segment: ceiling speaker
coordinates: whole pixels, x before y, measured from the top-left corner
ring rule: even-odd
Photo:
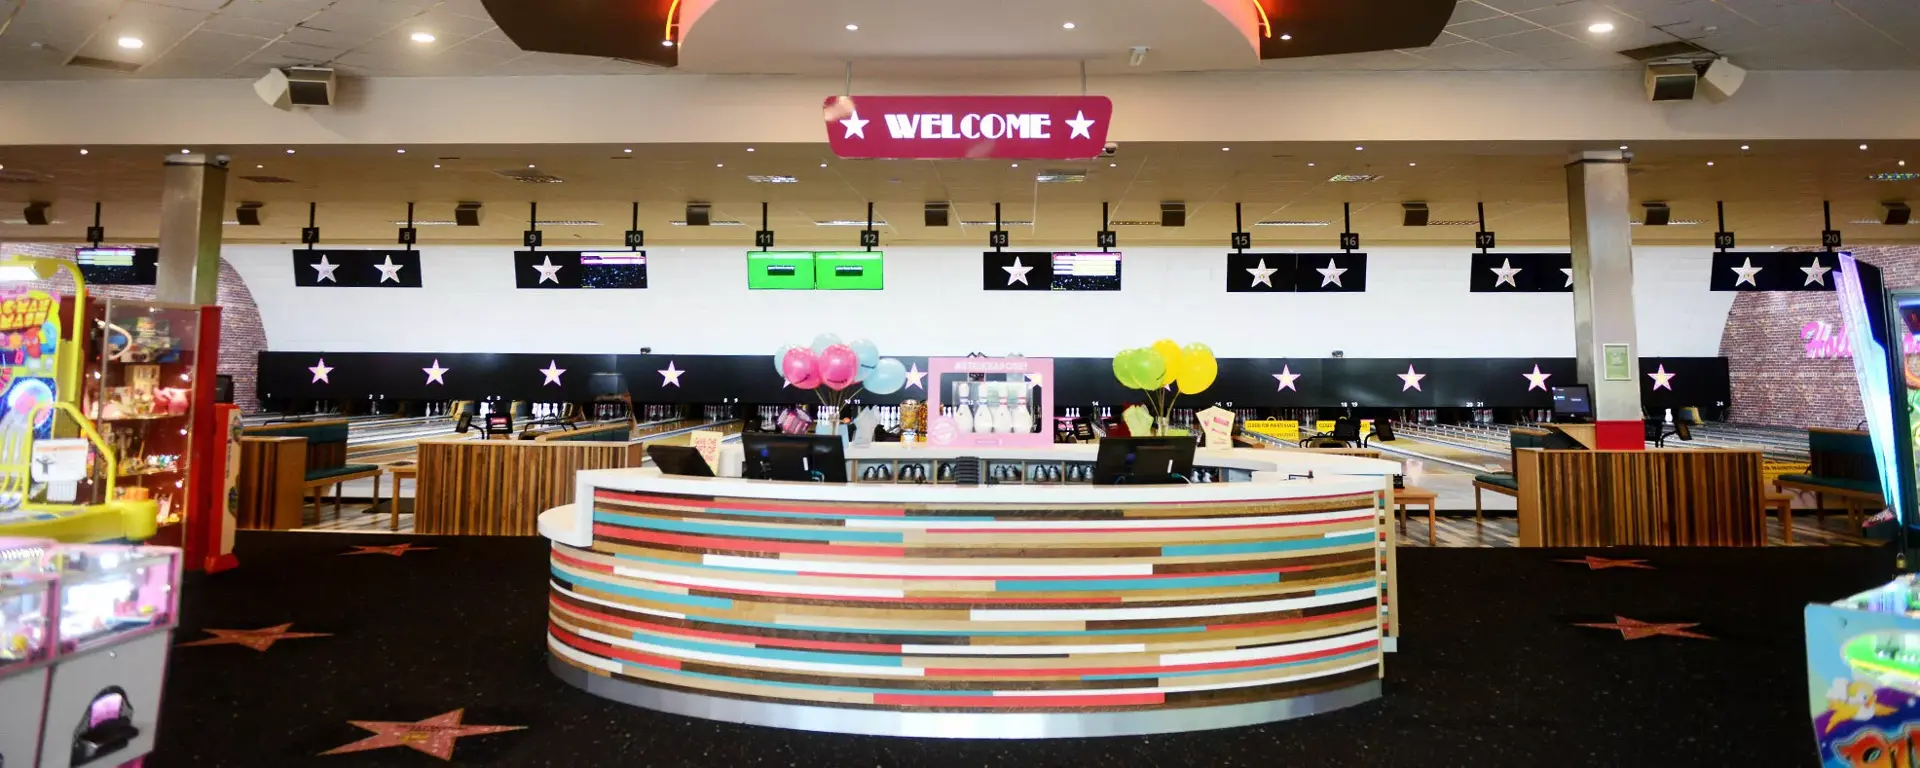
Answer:
[[[1909,224],[1911,216],[1911,209],[1905,201],[1891,201],[1882,203],[1886,210],[1884,215],[1883,224],[1891,226],[1903,226]]]
[[[1425,202],[1403,202],[1403,226],[1414,227],[1423,227],[1428,225],[1429,219],[1429,210]]]
[[[274,68],[252,85],[256,93],[267,104],[281,110],[289,110],[294,106],[331,106],[334,102],[336,83],[334,69],[321,67],[290,67],[285,69]]]
[[[23,218],[28,225],[43,226],[51,224],[50,202],[31,201],[23,212]]]
[[[291,109],[291,98],[287,75],[279,68],[272,68],[265,76],[254,82],[253,87],[259,98],[272,107],[285,111]]]
[[[706,202],[689,202],[686,206],[684,220],[687,226],[711,226],[711,204]]]
[[[1699,77],[1698,72],[1692,64],[1660,64],[1647,66],[1645,72],[1645,86],[1649,100],[1657,102],[1662,101],[1683,101],[1693,99]]]
[[[925,206],[925,227],[946,227],[950,225],[950,202],[927,202]]]
[[[243,202],[237,207],[235,218],[238,224],[242,226],[260,226],[262,222],[261,216],[262,202]]]
[[[1644,213],[1643,224],[1649,226],[1664,226],[1669,225],[1671,218],[1671,210],[1667,202],[1651,201],[1643,203]]]
[[[482,203],[478,202],[463,201],[457,204],[454,214],[456,225],[466,227],[478,227],[481,223]]]
[[[1710,101],[1717,103],[1722,102],[1733,96],[1742,85],[1747,74],[1745,69],[1732,64],[1724,57],[1712,62],[1701,76],[1700,87]]]
[[[1183,201],[1162,201],[1161,206],[1161,227],[1184,227],[1186,223],[1186,208]]]

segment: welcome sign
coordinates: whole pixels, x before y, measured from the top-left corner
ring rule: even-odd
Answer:
[[[838,157],[861,159],[1003,159],[1084,160],[1102,155],[1113,111],[1112,101],[1105,96],[833,96],[824,101],[824,122],[830,147]]]

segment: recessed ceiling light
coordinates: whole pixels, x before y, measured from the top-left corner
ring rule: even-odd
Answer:
[[[407,150],[403,148],[398,148],[396,151],[397,154],[406,154]]]
[[[1706,164],[1707,166],[1711,167],[1715,165],[1714,161],[1707,161]]]
[[[257,164],[255,169],[264,169],[264,165],[262,164]]]
[[[1407,165],[1410,167],[1415,167],[1418,165],[1414,162],[1409,162]]]
[[[624,154],[625,153],[631,153],[634,151],[630,148],[623,149]]]
[[[751,147],[747,147],[745,151],[751,153],[751,152],[755,152],[755,148]]]
[[[1749,151],[1751,146],[1744,144],[1740,146],[1740,151]]]
[[[1595,34],[1605,34],[1614,31],[1614,25],[1609,22],[1596,22],[1588,26],[1588,32]]]
[[[1364,146],[1356,146],[1354,151],[1364,151]]]
[[[125,49],[141,49],[144,45],[144,41],[137,37],[127,36],[123,36],[117,39],[118,46]]]
[[[435,164],[434,163],[433,168],[438,169],[442,168],[440,164]]]
[[[1020,164],[1016,163],[1012,163],[1011,166],[1013,168],[1018,168]]]
[[[536,164],[528,164],[527,168],[532,169],[536,168]]]
[[[1062,27],[1067,30],[1071,30],[1076,28],[1076,24],[1070,21],[1063,23]]]
[[[434,42],[437,38],[432,33],[421,31],[423,32],[415,32],[411,34],[410,39],[417,43],[429,43]]]
[[[1869,149],[1869,145],[1863,143],[1858,146],[1860,150],[1864,151]]]
[[[856,24],[847,24],[844,28],[848,31],[858,31],[860,27]]]
[[[1117,168],[1117,163],[1110,163],[1110,168]]]
[[[1284,41],[1290,41],[1292,38],[1291,34],[1283,34],[1278,38]]]
[[[820,165],[821,168],[827,168],[828,164],[823,162]]]
[[[715,167],[718,168],[725,168],[724,163],[717,163]]]
[[[1620,151],[1621,150],[1625,150],[1629,149],[1629,145],[1623,144],[1619,146]]]
[[[291,154],[296,154],[296,150],[291,148],[285,150],[286,154],[293,155]]]
[[[181,154],[185,155],[186,154],[191,154],[191,150],[186,148],[181,149]]]
[[[1230,147],[1222,147],[1221,150],[1222,152],[1230,151]]]
[[[79,154],[84,156],[90,154],[88,149],[83,148],[79,150]]]
[[[1308,162],[1307,165],[1309,167],[1315,167],[1316,163],[1312,162]]]
[[[673,47],[675,44],[673,40],[669,39],[661,41],[664,47]]]

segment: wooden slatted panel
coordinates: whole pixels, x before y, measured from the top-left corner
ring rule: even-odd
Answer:
[[[241,442],[241,465],[237,483],[239,498],[238,527],[244,529],[289,529],[299,527],[301,520],[301,485],[304,479],[306,439],[294,437],[242,437]]]
[[[1522,487],[1522,544],[1526,546],[1761,546],[1765,540],[1761,456],[1757,451],[1686,450],[1682,451],[1533,451],[1516,464]]]
[[[419,448],[417,488],[415,499],[415,531],[424,534],[496,535],[536,535],[537,517],[542,511],[573,501],[575,473],[582,470],[627,467],[629,451],[627,443],[445,440],[421,442]]]

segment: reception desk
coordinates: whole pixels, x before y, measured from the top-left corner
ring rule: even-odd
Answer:
[[[1202,453],[1195,465],[1245,468],[1246,481],[1177,486],[826,484],[666,476],[651,468],[579,472],[576,502],[543,512],[539,527],[551,543],[549,659],[558,677],[604,698],[695,717],[797,729],[894,736],[1039,738],[1193,731],[1282,720],[1358,704],[1381,696],[1382,652],[1391,648],[1393,545],[1386,510],[1395,463],[1354,457],[1239,450]],[[925,448],[894,446],[850,451],[855,461],[938,459]],[[1092,452],[1067,446],[1011,452],[1001,460],[1069,461]]]

